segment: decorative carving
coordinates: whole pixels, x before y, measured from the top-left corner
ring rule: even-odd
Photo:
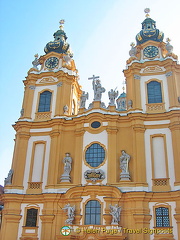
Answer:
[[[160,178],[158,179],[153,179],[154,186],[165,186],[169,185],[169,179],[167,178]]]
[[[46,120],[51,118],[51,112],[37,112],[36,115],[36,120]]]
[[[134,79],[136,79],[140,80],[140,76],[136,74],[134,75]]]
[[[80,108],[85,108],[85,104],[87,99],[88,99],[89,95],[88,93],[85,93],[85,91],[83,91],[81,96],[80,99]]]
[[[84,176],[86,180],[90,180],[94,182],[98,181],[96,180],[101,180],[105,179],[105,173],[100,169],[92,169],[94,170],[89,170],[85,171]]]
[[[149,66],[145,68],[144,67],[143,73],[149,73],[162,72],[164,71],[163,68],[162,68],[158,66]]]
[[[159,112],[160,110],[160,112],[164,111],[164,103],[156,103],[154,104],[147,104],[147,111],[152,112]]]
[[[32,85],[31,86],[30,84],[29,89],[34,90],[35,90],[36,87]]]
[[[130,180],[129,169],[128,169],[129,167],[130,155],[129,155],[123,150],[121,151],[122,155],[120,157],[120,168],[122,171],[120,175],[120,180],[125,181]]]
[[[52,83],[57,81],[52,77],[46,77],[42,78],[42,80],[38,83]]]
[[[28,188],[31,189],[41,189],[41,187],[42,183],[40,182],[29,182]]]
[[[118,204],[113,205],[115,206],[109,205],[110,211],[111,216],[112,214],[112,220],[111,225],[118,225],[118,223],[120,220],[121,207],[118,206]]]
[[[166,77],[168,77],[172,76],[172,71],[166,73]]]
[[[13,184],[12,183],[13,169],[10,169],[8,174],[7,178],[5,178],[4,182],[4,186],[9,185]]]
[[[116,89],[115,90],[111,89],[108,93],[109,99],[110,100],[109,105],[111,106],[115,106],[115,100],[117,97],[119,93],[117,92],[119,91],[115,91]]]
[[[61,87],[63,84],[64,83],[60,82],[57,84],[57,87]]]
[[[65,221],[66,223],[71,225],[73,221],[75,216],[74,211],[75,213],[75,204],[74,206],[70,206],[69,202],[68,204],[65,205],[63,209],[62,207],[63,210],[67,211],[67,215],[68,217]]]
[[[61,177],[61,179],[60,177],[61,182],[70,182],[71,179],[70,176],[71,169],[72,159],[70,155],[70,153],[65,153],[65,158],[63,159],[64,167],[64,172]]]

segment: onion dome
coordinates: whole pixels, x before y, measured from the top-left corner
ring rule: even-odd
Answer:
[[[44,49],[45,53],[48,54],[46,53],[52,52],[63,53],[69,55],[71,58],[73,55],[70,49],[70,45],[66,42],[67,38],[66,34],[63,29],[64,20],[60,20],[60,30],[56,31],[53,36],[54,36],[54,41],[49,41],[51,42],[47,43],[46,47]]]
[[[137,45],[139,45],[147,41],[152,40],[158,42],[162,42],[164,37],[164,33],[159,31],[160,30],[156,28],[156,22],[152,19],[149,16],[150,9],[148,8],[147,8],[144,10],[146,14],[146,18],[142,23],[142,29],[136,36]]]

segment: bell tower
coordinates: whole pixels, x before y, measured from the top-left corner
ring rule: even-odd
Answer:
[[[64,20],[60,20],[60,29],[54,33],[54,41],[50,41],[46,46],[44,50],[46,54],[38,59],[38,54],[35,55],[35,60],[32,62],[33,66],[28,72],[28,76],[24,81],[25,89],[24,98],[20,120],[27,119],[37,121],[48,120],[58,116],[65,115],[73,115],[77,114],[78,104],[79,99],[81,94],[81,90],[78,81],[78,75],[74,60],[72,59],[73,55],[70,49],[70,45],[66,42],[67,38],[66,34],[63,29]],[[40,69],[37,68],[40,64]]]
[[[127,82],[127,101],[130,108],[140,111],[148,113],[161,113],[166,112],[170,110],[179,106],[178,98],[180,89],[179,81],[177,79],[177,56],[173,52],[173,48],[170,43],[170,39],[168,38],[165,43],[163,42],[164,34],[160,30],[156,28],[156,22],[150,18],[149,14],[150,10],[145,8],[146,18],[142,23],[142,29],[136,36],[136,46],[133,42],[131,45],[131,50],[129,51],[130,57],[127,61],[127,68],[124,72]]]

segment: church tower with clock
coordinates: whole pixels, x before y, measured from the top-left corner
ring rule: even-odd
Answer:
[[[4,204],[0,232],[1,240],[56,240],[67,239],[88,240],[92,239],[103,240],[180,240],[180,147],[180,66],[169,39],[164,42],[164,34],[156,28],[156,23],[149,15],[149,9],[145,9],[146,17],[142,24],[142,30],[136,35],[136,44],[132,43],[126,68],[123,72],[126,80],[126,92],[121,93],[118,98],[118,92],[109,89],[107,93],[103,87],[99,77],[93,75],[91,79],[94,95],[88,108],[85,101],[91,97],[80,87],[78,72],[63,27],[64,21],[60,20],[60,30],[54,33],[54,40],[46,44],[44,56],[35,55],[32,68],[28,71],[28,75],[24,81],[25,90],[20,119],[13,125],[16,132],[15,146],[12,166],[5,181],[4,192],[0,198]],[[108,94],[109,102],[107,106],[101,100],[102,94]]]

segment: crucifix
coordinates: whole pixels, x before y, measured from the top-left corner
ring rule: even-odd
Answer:
[[[90,78],[87,79],[89,80],[93,80],[92,85],[93,85],[94,95],[94,101],[101,101],[102,93],[105,92],[105,88],[102,87],[101,84],[99,77],[100,76],[96,76],[94,75]]]

